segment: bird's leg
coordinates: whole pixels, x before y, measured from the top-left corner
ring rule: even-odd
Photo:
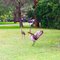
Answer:
[[[35,44],[35,41],[34,40],[32,46],[36,45]]]
[[[24,40],[25,39],[25,35],[23,35]]]

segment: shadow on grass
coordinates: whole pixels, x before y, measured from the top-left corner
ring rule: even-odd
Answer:
[[[20,29],[20,26],[0,26],[0,29]],[[39,28],[31,27],[31,28],[38,29],[45,29],[56,30],[60,30],[60,29],[56,29],[50,28]],[[22,28],[30,29],[30,27],[31,26],[25,26]]]
[[[0,26],[0,29],[20,29],[20,26]],[[58,29],[47,28],[39,28],[31,27],[32,30],[32,28],[37,29],[45,29],[56,30],[60,30]],[[30,29],[30,26],[25,26],[22,28],[26,29]]]
[[[19,29],[21,27],[17,26],[0,26],[0,29]],[[27,29],[31,27],[27,26],[24,26],[23,28],[27,28]]]
[[[11,22],[0,22],[0,25],[11,24],[15,24],[17,23]]]
[[[1,29],[16,29],[20,27],[17,26],[9,26],[5,27],[7,26],[3,26],[1,27],[0,28]]]

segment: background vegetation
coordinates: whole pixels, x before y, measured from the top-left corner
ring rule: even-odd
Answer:
[[[43,28],[56,28],[56,29],[60,29],[60,0],[38,0],[38,3],[37,3],[36,9],[33,8],[33,1],[32,0],[30,1],[30,0],[27,0],[26,1],[24,0],[23,2],[20,0],[23,4],[21,8],[22,10],[25,10],[29,19],[30,18],[34,16],[34,13],[35,13],[35,15],[36,15],[37,19],[41,23],[41,27],[43,27]],[[7,1],[7,0],[0,0],[0,19],[1,21],[6,22],[6,21],[10,21],[13,20],[14,18],[13,18],[13,12],[15,10],[15,3],[17,5],[17,0],[14,1],[14,0],[9,0]],[[32,5],[31,4],[32,4]],[[35,10],[35,11],[34,11]]]
[[[55,28],[60,29],[60,4],[59,0],[39,0],[37,4],[37,6],[34,12],[35,12],[36,16],[38,21],[41,22],[42,27],[47,28]],[[35,13],[30,13],[29,15],[30,10],[28,13],[29,14],[28,17],[33,15]],[[34,11],[32,10],[31,10],[32,12]]]

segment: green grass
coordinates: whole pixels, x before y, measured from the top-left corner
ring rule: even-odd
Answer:
[[[0,22],[0,25],[2,25],[5,24],[3,25],[8,24],[14,24],[14,22]]]
[[[60,60],[60,30],[48,29],[38,29],[32,28],[32,32],[34,33],[38,30],[43,30],[44,32],[44,33],[36,42],[34,46],[32,46],[32,41],[31,41],[28,33],[27,33],[29,30],[29,28],[23,28],[23,29],[26,33],[25,39],[24,36],[23,38],[20,32],[20,29],[19,28],[13,29],[12,28],[8,29],[7,28],[3,29],[1,29],[5,27],[1,26],[3,27],[0,29],[0,60]]]
[[[0,22],[0,29],[15,29],[19,28],[20,29],[19,23],[9,22]],[[26,28],[30,28],[30,27],[29,23],[23,23],[25,29]]]

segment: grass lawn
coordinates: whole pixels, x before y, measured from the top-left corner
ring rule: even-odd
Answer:
[[[44,33],[36,42],[34,46],[32,46],[32,41],[31,41],[28,33],[27,33],[29,30],[29,28],[25,28],[23,29],[26,33],[25,39],[22,35],[21,36],[20,29],[19,28],[13,29],[12,28],[8,29],[7,28],[5,29],[0,28],[0,60],[60,60],[60,30],[48,29],[42,29],[44,32]],[[37,31],[38,30],[42,30],[40,29],[38,29],[32,28],[32,31],[33,33]],[[2,27],[4,28],[3,25]]]
[[[10,24],[14,24],[14,22],[0,22],[0,25]]]

